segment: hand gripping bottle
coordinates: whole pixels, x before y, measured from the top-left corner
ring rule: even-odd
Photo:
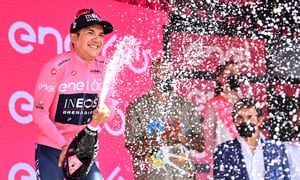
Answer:
[[[75,180],[80,179],[87,175],[96,157],[98,150],[98,128],[93,127],[89,125],[79,132],[71,142],[68,147],[68,149],[63,162],[62,166],[65,178],[68,180]]]

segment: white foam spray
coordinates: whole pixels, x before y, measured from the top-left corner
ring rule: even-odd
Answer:
[[[118,72],[119,72],[123,69],[124,65],[128,65],[129,63],[133,58],[133,57],[136,47],[139,47],[141,43],[136,39],[132,36],[124,36],[124,37],[118,40],[116,45],[116,49],[112,56],[112,57],[109,63],[108,63],[102,87],[99,93],[100,100],[99,105],[99,110],[103,107],[105,99],[109,90],[110,86],[114,86],[115,81],[116,82],[115,78]]]

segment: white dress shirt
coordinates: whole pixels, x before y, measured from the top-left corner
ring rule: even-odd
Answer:
[[[286,151],[287,153],[290,170],[291,176],[291,180],[300,180],[300,142],[294,141],[290,141],[292,142],[286,142],[284,143],[286,147]]]
[[[239,136],[237,138],[241,145],[241,148],[244,159],[245,159],[246,167],[248,174],[250,180],[264,180],[265,171],[264,162],[263,151],[261,142],[261,138],[259,139],[258,144],[254,152],[254,154],[253,155],[249,146],[244,140],[244,139]]]

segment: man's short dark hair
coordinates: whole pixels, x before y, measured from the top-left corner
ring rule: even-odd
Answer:
[[[222,74],[222,73],[225,69],[227,66],[232,65],[236,65],[238,64],[232,61],[225,61],[225,62],[221,64],[218,66],[217,67],[215,71],[215,73],[216,77]]]
[[[238,111],[243,108],[250,108],[254,107],[257,113],[257,117],[260,118],[261,118],[263,114],[262,113],[262,109],[260,103],[257,102],[256,99],[252,98],[243,98],[241,99],[235,103],[235,104],[232,111],[232,117],[235,122],[235,116]]]

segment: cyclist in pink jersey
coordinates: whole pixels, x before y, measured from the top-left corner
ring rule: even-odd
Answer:
[[[105,105],[102,109],[97,108],[99,99],[98,95],[100,91],[105,71],[106,64],[105,59],[98,56],[104,44],[104,35],[111,33],[114,29],[110,22],[104,21],[91,9],[82,9],[77,12],[74,22],[70,25],[70,37],[73,47],[73,51],[61,54],[55,57],[45,64],[42,69],[37,81],[34,95],[35,103],[33,114],[33,119],[38,127],[37,140],[35,156],[37,179],[46,180],[64,180],[63,172],[60,166],[68,145],[77,133],[89,124],[95,127],[106,122],[110,116],[110,109]],[[98,167],[94,163],[89,173],[83,180],[90,180],[103,179]],[[105,101],[109,107],[109,102]]]

